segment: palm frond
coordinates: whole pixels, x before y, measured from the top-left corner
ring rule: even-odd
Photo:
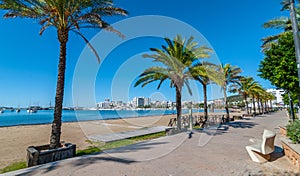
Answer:
[[[97,52],[93,46],[91,44],[87,38],[85,38],[85,36],[79,32],[75,30],[72,30],[72,31],[81,37],[82,37],[82,38],[88,46],[92,51],[96,57],[99,64],[101,61],[101,60]]]

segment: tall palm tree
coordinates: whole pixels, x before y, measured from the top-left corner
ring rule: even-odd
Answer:
[[[228,104],[227,97],[227,91],[228,87],[230,84],[234,84],[238,82],[241,77],[241,75],[240,75],[242,71],[239,67],[235,66],[233,66],[230,64],[224,64],[226,65],[221,65],[221,69],[220,72],[224,74],[223,75],[224,78],[220,85],[222,89],[224,94],[224,98],[226,114],[226,120],[228,123],[230,116]]]
[[[286,32],[291,32],[292,30],[292,23],[289,16],[282,16],[281,17],[277,17],[263,24],[264,29],[265,28],[277,29],[281,29],[284,31],[282,32],[274,35],[268,36],[262,39],[263,43],[262,48],[264,49],[268,49],[271,45],[271,43],[277,41],[279,37],[285,33]],[[281,3],[283,6],[282,10],[289,10],[289,3],[284,0]],[[300,6],[297,6],[295,9],[298,22],[300,21]],[[300,22],[298,25],[300,26]]]
[[[179,35],[177,35],[172,42],[169,38],[165,38],[167,46],[162,45],[162,49],[152,48],[149,49],[155,53],[153,54],[144,54],[143,57],[146,58],[152,58],[156,62],[163,64],[163,66],[157,66],[151,67],[145,70],[139,77],[139,78],[135,84],[135,87],[142,84],[142,88],[143,87],[152,82],[159,81],[157,89],[159,89],[162,83],[167,80],[170,80],[170,87],[175,87],[176,93],[176,99],[177,121],[177,125],[178,129],[181,129],[181,103],[182,89],[184,85],[187,87],[189,93],[192,94],[189,84],[189,79],[193,79],[188,69],[193,66],[193,62],[201,58],[210,56],[208,54],[209,49],[205,47],[198,47],[198,43],[194,42],[194,38],[190,37],[187,41]]]
[[[208,114],[207,97],[207,88],[208,84],[221,82],[222,78],[222,77],[218,69],[217,70],[218,67],[214,64],[206,62],[198,62],[191,68],[190,69],[191,75],[192,73],[193,78],[201,84],[203,88],[204,107],[204,116],[205,120],[203,124],[204,126],[208,118]]]
[[[251,88],[250,93],[252,98],[252,102],[253,110],[254,114],[256,114],[256,102],[255,100],[259,101],[259,94],[263,92],[265,92],[265,90],[259,85],[252,87],[252,90]],[[260,111],[259,105],[258,107],[259,111]]]
[[[273,108],[272,103],[272,99],[273,101],[276,97],[270,92],[268,92],[267,98],[269,102],[270,107],[271,111]]]
[[[251,77],[243,77],[239,79],[241,80],[240,81],[231,86],[231,92],[237,92],[241,95],[243,96],[246,106],[248,116],[250,114],[249,111],[249,107],[247,99],[251,94],[253,92],[257,89],[260,89],[260,85]]]
[[[126,10],[114,6],[112,0],[46,0],[0,0],[0,9],[7,11],[4,17],[9,18],[19,17],[24,18],[29,18],[38,20],[41,26],[40,35],[49,27],[54,27],[57,32],[57,37],[60,44],[60,49],[58,69],[57,83],[55,101],[54,117],[50,139],[50,149],[52,149],[60,147],[61,125],[61,121],[63,100],[65,79],[66,58],[67,44],[69,37],[69,32],[73,32],[79,35],[88,45],[96,55],[99,63],[100,59],[95,50],[80,31],[81,28],[94,28],[103,29],[121,34],[120,32],[112,28],[107,22],[103,20],[103,16],[127,15]]]

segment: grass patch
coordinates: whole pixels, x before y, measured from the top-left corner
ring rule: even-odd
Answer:
[[[77,151],[76,154],[78,156],[95,153],[105,150],[122,147],[144,141],[153,139],[165,136],[166,135],[164,131],[163,132],[159,132],[157,133],[140,136],[130,138],[117,141],[110,142],[106,143],[101,143],[97,142],[87,141],[88,142],[94,146],[90,146],[86,149]]]
[[[129,138],[130,140],[139,141],[137,142],[142,141],[149,140],[159,138],[167,135],[165,133],[164,131],[161,132],[155,133],[146,135],[140,136]]]
[[[0,173],[4,173],[13,171],[25,168],[27,168],[27,163],[24,161],[20,161],[22,162],[17,162],[5,167],[6,168],[1,169],[0,172]]]
[[[89,146],[87,149],[79,150],[76,151],[76,156],[80,156],[88,154],[100,152],[101,151],[98,147],[94,146]]]
[[[201,129],[203,128],[199,125],[197,125],[192,128],[194,129]]]

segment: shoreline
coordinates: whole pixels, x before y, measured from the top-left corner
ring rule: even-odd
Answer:
[[[109,118],[103,119],[95,119],[83,120],[79,120],[76,118],[78,120],[69,120],[63,121],[62,119],[62,123],[76,123],[93,121],[110,120],[118,120],[134,118],[150,117],[161,116],[176,115],[176,113],[166,113],[168,114],[164,114],[158,115],[159,114],[147,115],[132,116],[124,117]],[[52,123],[52,122],[39,122],[37,123],[20,124],[8,125],[0,125],[0,128],[12,127],[25,126],[45,125],[53,124]],[[194,114],[199,113],[205,113],[203,112],[199,112],[199,110],[204,110],[202,109],[194,109],[197,111],[192,113]],[[208,111],[209,115],[210,113],[215,114],[223,113],[225,114],[227,112],[210,112]],[[214,109],[217,111],[223,111],[223,109]],[[182,115],[187,115],[188,113],[188,112],[186,113],[182,113]],[[119,111],[117,110],[111,110],[114,111]],[[233,113],[237,113],[235,112],[230,112]],[[187,110],[189,109],[184,109]],[[95,110],[90,110],[93,111]],[[100,111],[102,110],[97,110]],[[77,111],[76,109],[75,111]],[[86,111],[85,109],[84,111]]]

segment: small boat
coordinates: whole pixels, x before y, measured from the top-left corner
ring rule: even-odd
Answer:
[[[0,113],[4,113],[4,109],[0,109]]]
[[[20,111],[20,109],[16,109],[16,112],[19,113]]]
[[[36,113],[38,111],[35,109],[28,109],[27,112],[30,113]]]

